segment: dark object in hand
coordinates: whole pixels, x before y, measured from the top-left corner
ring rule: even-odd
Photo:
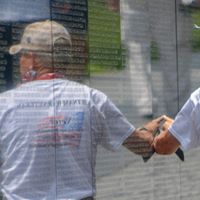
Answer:
[[[177,156],[178,156],[181,161],[184,161],[184,153],[179,147],[176,152],[175,152]],[[155,152],[155,151],[153,148],[152,151],[147,154],[148,155],[142,156],[144,162],[147,162],[152,156]],[[153,133],[154,138],[155,136],[160,134],[160,130],[159,129],[157,130]]]

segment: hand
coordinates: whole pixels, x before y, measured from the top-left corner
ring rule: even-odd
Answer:
[[[174,121],[170,118],[164,115],[162,116],[161,116],[155,119],[150,122],[149,122],[145,125],[144,125],[142,129],[145,129],[147,131],[149,130],[153,137],[154,137],[160,133],[160,130],[161,124],[164,120],[166,122],[164,128],[167,128],[167,125],[171,124],[172,121]],[[146,149],[146,153],[142,155],[144,163],[145,162],[146,162],[151,158],[155,151],[153,144],[153,143],[152,141],[151,146],[148,151]],[[154,138],[153,139],[154,141]]]
[[[149,122],[143,126],[143,128],[152,133],[154,133],[158,131],[160,127],[160,123],[163,121],[168,119],[168,117],[164,115],[161,116]]]
[[[166,117],[167,116],[163,115],[151,121],[146,124],[141,128],[136,129],[132,134],[132,135],[127,138],[124,142],[123,145],[131,151],[137,154],[142,156],[145,160],[145,158],[150,158],[150,156],[154,153],[153,146],[152,144],[154,139],[154,135],[153,134],[159,130],[160,124]]]
[[[169,126],[174,122],[174,120],[166,116],[164,118],[165,121],[163,125],[162,124],[161,133],[159,135],[154,138],[153,147],[154,148],[156,153],[165,155],[166,154],[171,154],[177,151],[177,150],[180,145],[179,141],[168,131]],[[179,153],[178,155],[181,160]]]
[[[167,129],[166,131],[161,132],[161,134],[155,137],[153,144],[154,149],[157,154],[166,155],[172,154],[172,153],[176,152],[180,145],[179,141],[171,134],[170,133]]]
[[[161,131],[165,131],[168,130],[169,126],[171,126],[171,124],[175,121],[171,118],[166,116],[164,116],[164,121],[165,119],[164,125],[163,123]]]

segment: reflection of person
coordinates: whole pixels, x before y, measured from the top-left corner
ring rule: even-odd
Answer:
[[[109,9],[113,11],[119,12],[118,11],[120,10],[119,6],[120,8],[120,4],[119,0],[106,0],[106,5],[108,8]]]
[[[70,61],[71,40],[68,31],[61,25],[55,22],[47,20],[45,21],[33,23],[27,26],[22,37],[20,44],[15,45],[10,48],[10,54],[20,54],[20,69],[22,84],[16,88],[0,95],[1,112],[0,114],[1,136],[0,140],[1,146],[1,189],[4,196],[9,200],[22,199],[36,200],[41,199],[55,200],[56,199],[83,199],[91,200],[95,194],[95,175],[94,171],[97,146],[99,144],[110,150],[117,150],[122,144],[133,152],[143,156],[151,150],[151,144],[153,140],[151,132],[158,128],[159,124],[163,117],[157,119],[150,122],[140,129],[135,129],[109,99],[101,92],[83,85],[67,80],[62,79],[66,68],[60,66],[67,65]]]
[[[153,96],[157,98],[154,107],[154,114],[158,115],[160,113],[166,112],[169,116],[174,117],[187,98],[190,93],[191,86],[190,82],[191,58],[191,54],[192,20],[191,14],[188,13],[179,9],[182,2],[181,0],[176,1],[172,0],[164,1],[166,0],[153,0],[148,2],[151,24],[152,38],[155,42],[158,48],[159,54],[159,59],[156,63],[154,68],[160,71],[162,75],[162,84],[159,84],[159,90],[157,91],[155,86],[153,92],[154,92]]]
[[[138,1],[136,0],[124,0],[120,2],[121,7],[120,11],[121,19],[121,34],[123,43],[126,50],[126,67],[124,71],[125,73],[125,78],[129,89],[129,93],[127,98],[127,102],[134,107],[140,117],[148,119],[152,117],[152,97],[151,64],[149,51],[150,47],[149,21],[148,11],[147,6],[149,1],[143,0]]]
[[[200,145],[200,141],[199,137],[200,131],[200,88],[193,92],[190,97],[177,115],[174,121],[169,119],[168,118],[166,122],[164,125],[163,130],[160,135],[155,138],[154,141],[154,145],[155,151],[159,154],[170,154],[176,151],[180,144],[181,145],[183,149],[187,150],[193,148],[194,148]]]

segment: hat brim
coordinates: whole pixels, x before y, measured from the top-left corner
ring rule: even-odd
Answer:
[[[14,45],[10,47],[9,52],[11,55],[14,55],[20,52],[22,49],[23,48],[22,45],[18,44],[19,45]]]
[[[43,46],[42,48],[42,46],[26,44],[17,44],[19,45],[14,45],[10,47],[9,52],[11,55],[14,55],[18,53],[22,50],[26,50],[37,51],[52,52],[52,48],[48,46]]]

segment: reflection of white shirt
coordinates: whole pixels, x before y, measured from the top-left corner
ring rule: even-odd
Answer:
[[[179,141],[180,142],[183,149],[188,149],[196,147],[200,145],[200,138],[199,140],[200,134],[200,88],[193,92],[192,94],[181,110],[176,117],[174,122],[169,129],[169,130]]]
[[[110,100],[101,92],[83,85],[74,82],[58,79],[29,82],[22,85],[18,88],[7,92],[0,95],[0,105],[1,109],[0,118],[0,135],[1,155],[2,163],[1,168],[2,180],[1,182],[3,195],[9,200],[20,200],[24,199],[33,200],[77,200],[95,194],[95,175],[94,171],[97,147],[98,143],[106,148],[112,150],[116,150],[129,135],[134,131],[134,127],[130,124]]]

